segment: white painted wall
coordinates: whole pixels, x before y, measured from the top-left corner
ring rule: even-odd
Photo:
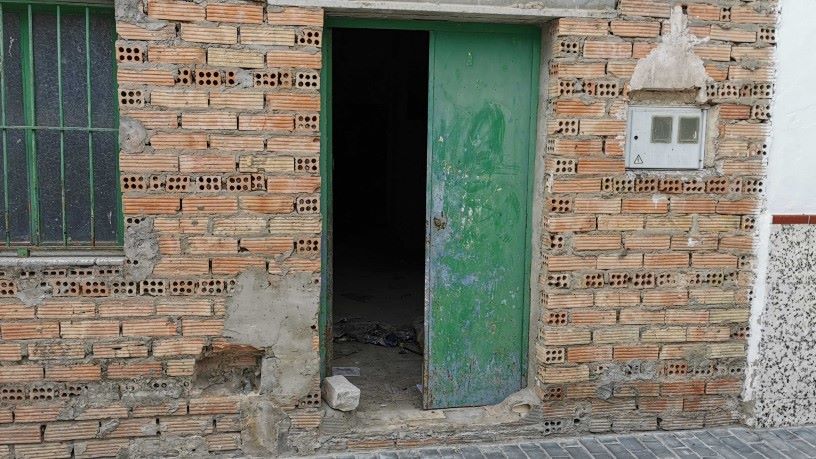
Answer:
[[[812,0],[782,0],[780,20],[777,29],[777,54],[776,59],[777,73],[775,89],[776,94],[772,109],[772,131],[769,158],[767,186],[768,194],[768,211],[772,214],[816,214],[816,183],[813,178],[813,173],[816,169],[816,2]]]

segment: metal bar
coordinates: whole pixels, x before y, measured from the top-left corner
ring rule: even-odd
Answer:
[[[63,91],[62,82],[62,69],[61,62],[62,58],[61,35],[61,7],[57,4],[56,11],[57,63],[58,97],[59,121],[60,127],[64,127]],[[68,238],[66,216],[66,200],[65,177],[65,135],[64,130],[60,130],[60,160],[61,220],[63,240],[64,245],[68,246]]]
[[[14,129],[37,130],[45,130],[68,131],[80,131],[85,132],[89,131],[94,132],[114,132],[118,131],[118,128],[107,128],[97,127],[91,128],[83,127],[61,126],[38,126],[16,125],[4,125],[0,124],[0,129]]]
[[[118,65],[118,61],[115,51],[111,55],[111,61],[113,65],[112,76],[114,80],[113,88],[115,89],[114,97],[114,126],[117,126],[116,130],[116,143],[114,152],[115,164],[115,187],[117,199],[114,202],[114,214],[117,218],[116,229],[116,241],[120,246],[124,246],[124,233],[125,229],[123,207],[123,191],[120,185],[121,181],[121,175],[119,159],[120,144],[119,131],[118,127],[120,122],[118,105],[118,82],[116,69]],[[114,33],[110,45],[112,49],[116,49],[116,41],[117,37]]]
[[[59,0],[60,4],[77,7],[114,8],[114,0]],[[53,5],[56,0],[3,0],[3,3],[23,5],[33,4],[34,5]]]
[[[33,20],[32,5],[28,4],[27,9],[27,24],[22,30],[21,36],[22,46],[24,104],[25,118],[28,125],[36,124],[35,115],[33,44]],[[36,150],[36,138],[33,130],[29,129],[26,132],[26,137],[29,189],[29,212],[31,235],[31,243],[35,245],[39,243],[40,224],[39,219],[38,182]]]
[[[6,129],[2,127],[2,142],[3,152],[2,156],[3,172],[3,190],[4,202],[3,219],[5,231],[5,243],[7,247],[11,244],[10,233],[10,224],[8,174],[8,165],[7,134]],[[0,2],[0,122],[5,126],[6,116],[6,100],[5,95],[6,91],[5,64],[5,37],[3,4]]]
[[[90,8],[85,7],[85,36],[86,58],[86,80],[87,102],[87,128],[92,127],[91,77],[91,65],[90,28]],[[89,130],[88,135],[89,175],[90,218],[90,238],[92,245],[95,244],[95,194],[94,171],[93,134]]]

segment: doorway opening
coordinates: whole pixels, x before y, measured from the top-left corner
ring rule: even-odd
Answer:
[[[345,375],[362,390],[358,412],[403,408],[414,409],[422,407],[422,346],[424,326],[426,186],[427,149],[429,32],[425,31],[334,28],[332,32],[332,82],[333,229],[332,318],[333,341],[330,373]]]

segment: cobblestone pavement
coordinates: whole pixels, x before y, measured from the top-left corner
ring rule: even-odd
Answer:
[[[727,458],[816,458],[816,426],[768,429],[724,428],[689,431],[641,433],[635,434],[590,436],[533,441],[527,440],[512,443],[490,444],[479,444],[347,454],[340,454],[323,457],[337,459],[353,459],[452,458],[480,459],[579,458]]]

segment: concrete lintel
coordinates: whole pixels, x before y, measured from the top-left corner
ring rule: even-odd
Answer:
[[[75,256],[40,256],[24,257],[0,256],[0,268],[34,268],[64,266],[119,266],[123,265],[125,261],[124,257],[116,256]]]
[[[543,23],[555,18],[568,17],[610,18],[615,16],[615,0],[555,0],[526,4],[480,4],[458,3],[454,1],[446,2],[383,0],[368,1],[364,0],[268,0],[268,5],[311,7],[321,7],[331,16],[408,19],[439,19],[443,20],[530,23]],[[552,4],[557,6],[543,6],[542,3],[547,5]]]

